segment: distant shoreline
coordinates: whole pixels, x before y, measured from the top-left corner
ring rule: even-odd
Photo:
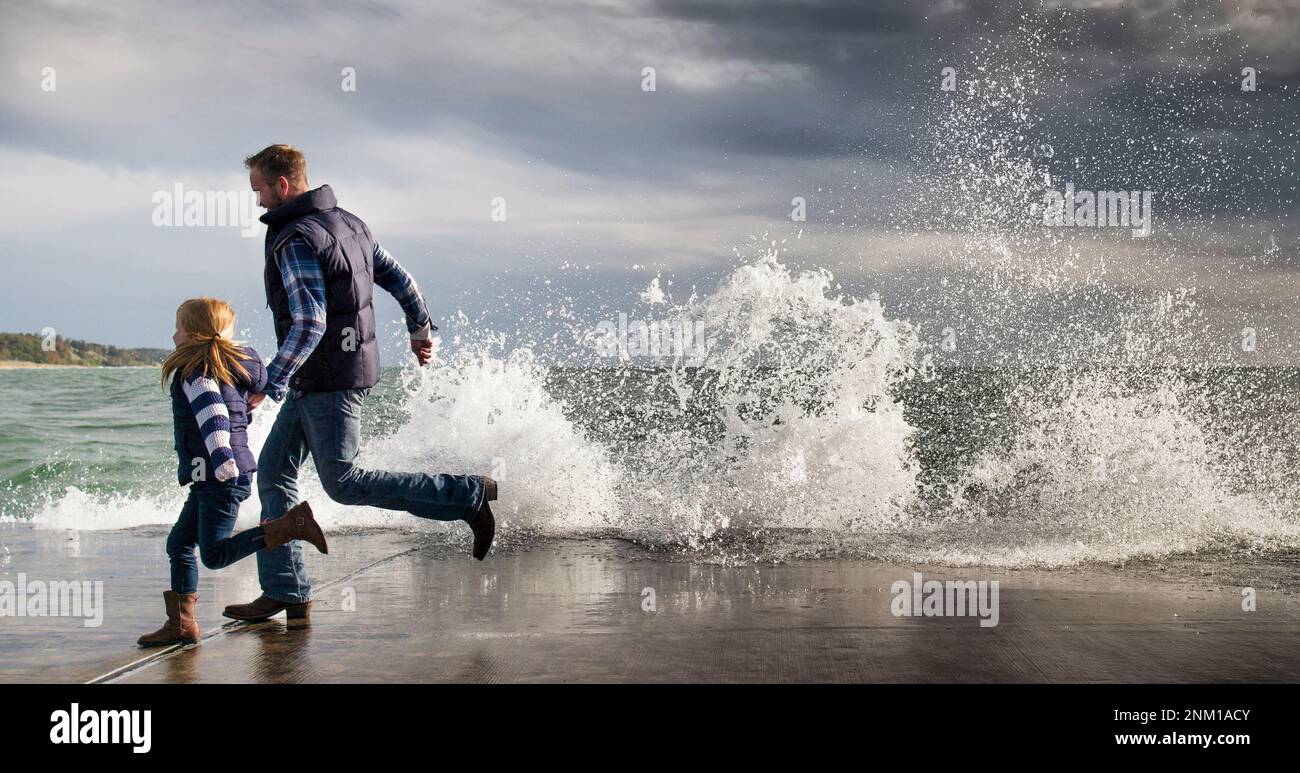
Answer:
[[[158,367],[172,353],[172,349],[138,347],[128,348],[54,336],[52,329],[46,329],[42,334],[0,332],[0,369],[28,369],[65,366],[84,367]]]
[[[0,369],[110,369],[133,368],[157,368],[159,365],[91,365],[42,363],[17,360],[0,360]]]

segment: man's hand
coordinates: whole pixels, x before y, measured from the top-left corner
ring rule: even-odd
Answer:
[[[254,393],[248,399],[247,404],[249,411],[255,410],[266,397],[265,393]]]
[[[421,366],[425,365],[432,359],[433,345],[432,339],[416,340],[411,340],[411,348]]]

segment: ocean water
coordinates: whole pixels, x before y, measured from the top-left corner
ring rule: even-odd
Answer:
[[[707,560],[758,561],[837,555],[969,565],[1052,566],[1177,554],[1287,551],[1300,547],[1297,427],[1300,423],[1300,369],[1136,366],[979,367],[940,362],[907,321],[892,318],[880,299],[845,297],[826,271],[794,271],[771,254],[738,267],[714,290],[664,312],[664,317],[704,320],[710,343],[703,357],[606,359],[604,368],[547,365],[532,348],[464,343],[429,367],[388,367],[366,406],[360,464],[384,469],[492,474],[502,482],[498,517],[505,533],[569,536],[613,535]],[[168,403],[154,369],[0,370],[0,518],[31,522],[40,528],[114,529],[173,522],[185,494],[174,482]],[[450,528],[400,512],[342,506],[328,500],[309,469],[304,490],[326,527]],[[278,407],[267,401],[250,428],[256,451]],[[256,523],[257,495],[244,505],[239,528]]]
[[[908,185],[891,196],[862,197],[851,163],[836,199],[838,227],[853,236],[856,207],[873,210],[899,240],[926,239],[941,273],[906,277],[931,310],[910,316],[902,296],[855,294],[796,246],[803,231],[741,248],[718,282],[683,294],[656,276],[637,298],[579,296],[573,265],[550,271],[525,292],[480,300],[520,315],[520,334],[462,318],[445,329],[474,331],[441,342],[436,366],[389,368],[367,404],[360,464],[387,469],[492,474],[502,482],[498,516],[505,534],[610,534],[705,560],[742,561],[837,555],[968,565],[1053,566],[1179,554],[1255,555],[1300,548],[1300,370],[1293,367],[1229,367],[1206,364],[1233,347],[1243,325],[1258,325],[1276,351],[1290,344],[1285,313],[1255,324],[1257,310],[1225,289],[1201,303],[1193,274],[1172,272],[1214,236],[1202,218],[1162,192],[1156,233],[1149,239],[1044,228],[1036,207],[1046,189],[1108,177],[1095,147],[1077,144],[1093,130],[1090,95],[1066,92],[1049,30],[1030,17],[1014,48],[973,37],[960,92],[910,102],[915,131]],[[112,529],[172,522],[185,494],[175,485],[167,403],[153,370],[0,370],[0,518],[33,522],[41,528]],[[619,320],[619,308],[652,320],[689,322],[692,339],[683,356],[623,356],[573,356],[609,347],[598,322]],[[1121,187],[1145,180],[1216,179],[1215,156],[1155,137],[1133,138]],[[334,505],[308,469],[304,491],[328,529],[362,526],[446,529],[403,513]],[[1261,152],[1249,178],[1258,190],[1288,197],[1291,176],[1277,154]],[[277,407],[268,402],[256,415],[250,434],[259,448]],[[952,318],[974,320],[951,342],[933,334]],[[843,265],[868,264],[850,238],[834,257]],[[245,504],[239,527],[257,522],[257,496]],[[811,233],[832,237],[834,223],[809,223]],[[787,251],[814,268],[791,269]],[[1215,79],[1189,72],[1189,82],[1211,84]],[[1226,320],[1233,336],[1215,337]]]

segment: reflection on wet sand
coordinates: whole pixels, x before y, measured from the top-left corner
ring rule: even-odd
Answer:
[[[224,604],[249,600],[257,591],[254,562],[200,575],[199,622],[207,636],[200,646],[143,662],[133,640],[145,626],[156,626],[165,562],[157,535],[146,531],[86,532],[72,556],[64,534],[10,529],[5,536],[13,555],[9,571],[64,579],[103,580],[106,596],[103,626],[89,629],[75,618],[27,617],[0,619],[0,681],[85,681],[127,666],[110,681],[141,682],[970,682],[1111,681],[1115,682],[1296,681],[1300,678],[1300,599],[1273,580],[1290,570],[1285,559],[1252,563],[1199,557],[1145,565],[1038,570],[904,566],[850,559],[807,560],[776,564],[707,563],[613,539],[508,539],[483,563],[468,558],[466,541],[383,531],[330,537],[337,549],[310,567],[319,584],[310,625],[290,624],[281,616],[257,625],[232,624],[219,615]],[[998,625],[982,628],[978,616],[895,616],[894,583],[913,581],[915,571],[934,581],[998,581]],[[1255,611],[1242,608],[1245,585],[1255,586]]]

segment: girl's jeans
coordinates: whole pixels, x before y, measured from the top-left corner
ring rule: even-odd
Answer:
[[[255,552],[264,546],[264,529],[259,526],[231,536],[241,503],[251,495],[251,476],[246,473],[233,480],[197,482],[190,484],[189,496],[167,540],[166,548],[171,568],[171,589],[177,593],[191,593],[197,591],[198,572],[193,549],[198,546],[201,562],[209,569],[223,568]]]

